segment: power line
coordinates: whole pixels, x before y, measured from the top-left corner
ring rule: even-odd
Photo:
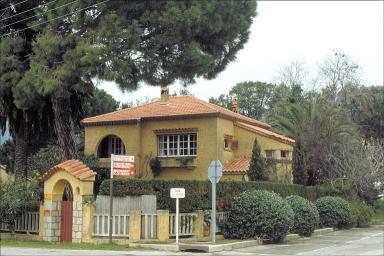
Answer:
[[[70,15],[81,11],[87,9],[91,7],[97,6],[98,4],[102,4],[109,1],[110,0],[107,0],[100,2],[84,8],[78,10],[52,19],[48,20],[44,22],[39,23],[17,31],[6,34],[1,36],[1,38],[12,34],[16,33],[32,28],[43,24],[48,23],[51,21],[59,19]]]
[[[9,7],[4,8],[0,10],[1,11],[14,7],[28,1],[29,0],[25,0],[18,3],[14,4],[11,3]]]
[[[11,16],[5,18],[0,20],[0,22],[3,21],[4,21],[11,18],[22,14],[33,10],[39,8],[43,7],[40,5],[35,7],[31,9],[29,9],[24,11]],[[59,0],[54,0],[48,3],[43,5],[43,6],[49,4],[50,4],[57,1]]]
[[[63,5],[53,8],[42,13],[37,14],[33,16],[28,17],[21,20],[16,21],[12,23],[5,25],[1,27],[0,28],[0,29],[11,26],[12,25],[16,24],[23,21],[28,20],[30,19],[38,16],[48,12],[51,11],[55,10],[60,8],[74,3],[79,1],[80,0],[76,0],[74,1],[73,1],[69,3],[67,3]]]

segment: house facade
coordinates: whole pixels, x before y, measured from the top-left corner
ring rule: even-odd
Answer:
[[[139,106],[84,119],[82,122],[85,127],[85,154],[95,154],[99,159],[100,167],[110,167],[110,154],[135,155],[135,178],[153,178],[153,159],[157,159],[161,167],[158,177],[165,179],[188,179],[207,180],[207,167],[212,160],[219,159],[224,166],[223,179],[240,180],[247,180],[247,175],[254,139],[257,139],[264,155],[277,161],[277,171],[274,179],[288,182],[292,181],[291,160],[294,140],[271,131],[269,125],[237,113],[235,102],[233,111],[209,103],[192,96],[180,96],[170,97],[166,89],[162,89],[161,99]]]

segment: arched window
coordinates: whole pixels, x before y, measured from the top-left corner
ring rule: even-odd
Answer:
[[[101,158],[110,158],[111,153],[112,154],[119,155],[125,155],[125,148],[124,144],[120,138],[114,135],[110,135],[106,137],[100,142],[98,149],[98,157]]]

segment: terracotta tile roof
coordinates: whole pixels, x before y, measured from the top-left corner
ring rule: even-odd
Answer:
[[[66,171],[75,177],[80,180],[85,180],[96,175],[96,172],[93,171],[82,162],[81,161],[72,159],[73,160],[68,160],[57,165],[48,170],[40,179],[41,181],[45,181],[57,171],[60,170],[64,170]]]
[[[295,140],[294,140],[290,138],[274,132],[270,130],[266,129],[256,126],[248,124],[241,122],[236,122],[235,125],[236,126],[243,128],[247,130],[261,134],[271,138],[276,139],[282,142],[292,145],[295,143]]]
[[[106,125],[115,124],[135,123],[139,120],[145,121],[146,120],[157,120],[200,117],[219,116],[230,120],[239,121],[268,129],[270,128],[270,125],[234,112],[214,104],[203,101],[193,96],[177,96],[173,97],[169,97],[169,102],[166,104],[160,104],[160,99],[147,104],[131,108],[124,109],[109,113],[87,118],[81,121],[86,126]]]
[[[223,168],[223,174],[227,175],[236,174],[246,174],[248,171],[249,170],[251,157],[242,157],[231,160],[226,164],[225,164]]]

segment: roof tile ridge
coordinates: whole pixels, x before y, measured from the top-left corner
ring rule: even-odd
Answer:
[[[154,101],[137,106],[128,108],[121,109],[119,110],[115,110],[115,111],[102,114],[90,117],[85,118],[81,121],[88,121],[90,118],[92,122],[92,119],[101,117],[110,115],[111,114],[119,113],[125,111],[131,111],[129,110],[140,108],[149,105],[153,104],[160,101],[161,100],[154,100]]]
[[[204,104],[207,107],[213,110],[218,113],[220,112],[220,109],[228,110],[226,109],[225,108],[209,102],[203,100],[196,97],[192,95],[186,95],[188,96],[199,102]]]

